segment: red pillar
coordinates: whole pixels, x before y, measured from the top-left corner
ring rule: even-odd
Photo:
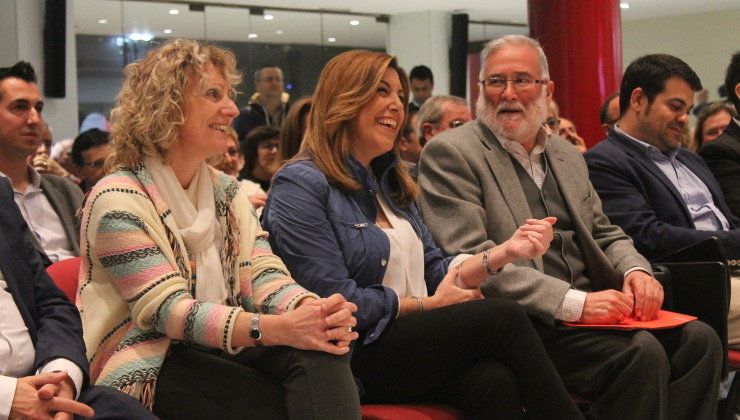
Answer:
[[[550,75],[555,84],[554,97],[560,108],[560,114],[572,120],[589,148],[604,138],[599,121],[599,109],[606,96],[618,90],[622,74],[621,21],[619,0],[528,0],[528,18],[531,37],[540,42],[548,59]]]

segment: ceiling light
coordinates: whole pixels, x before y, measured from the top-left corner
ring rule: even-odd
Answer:
[[[283,35],[284,31],[282,30],[277,30],[274,32],[278,35]]]
[[[150,41],[153,39],[153,35],[149,34],[141,33],[132,33],[127,37],[130,39],[134,41]]]
[[[169,14],[174,15],[176,15],[180,13],[181,12],[177,9],[170,9],[169,12]]]
[[[329,42],[336,42],[336,38],[334,37],[328,37],[327,40]]]
[[[249,35],[248,33],[248,38],[251,39],[257,38],[258,36],[258,34],[254,33],[250,33]]]
[[[630,7],[630,5],[626,2],[621,2],[620,4],[620,8],[625,9],[629,9]]]
[[[269,14],[267,14],[263,16],[264,20],[273,20],[274,18],[274,16]]]
[[[164,28],[163,33],[168,34],[174,33],[173,32],[173,30],[171,29],[165,29]]]
[[[352,20],[348,23],[350,23],[350,25],[355,26],[359,25],[361,23],[357,20]]]
[[[108,22],[108,20],[106,19],[98,19],[98,21],[96,21],[100,24],[107,24]]]

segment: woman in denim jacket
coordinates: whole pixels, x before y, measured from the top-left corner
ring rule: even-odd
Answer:
[[[531,418],[580,418],[580,414],[569,397],[523,309],[512,302],[498,298],[482,299],[479,284],[507,263],[519,258],[534,258],[543,254],[552,238],[552,219],[531,220],[503,244],[474,256],[445,257],[433,241],[413,202],[417,189],[404,167],[400,165],[395,144],[406,117],[408,79],[394,57],[379,52],[349,51],[329,61],[320,77],[301,154],[276,173],[262,222],[270,233],[269,242],[297,280],[306,288],[324,297],[337,292],[358,306],[356,328],[361,334],[351,358],[352,371],[362,384],[363,403],[443,402],[459,407],[468,418],[522,418],[524,408]]]

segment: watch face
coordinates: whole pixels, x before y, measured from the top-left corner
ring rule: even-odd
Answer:
[[[251,339],[256,340],[262,339],[261,338],[261,331],[257,329],[252,329],[249,334]]]

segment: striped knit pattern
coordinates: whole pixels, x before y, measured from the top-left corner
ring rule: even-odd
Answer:
[[[78,291],[78,304],[82,317],[88,356],[91,361],[91,379],[94,383],[118,389],[137,397],[148,407],[152,407],[157,376],[172,340],[183,340],[236,353],[242,349],[232,347],[231,340],[236,315],[243,310],[277,313],[292,310],[297,302],[308,296],[317,297],[295,283],[280,260],[273,255],[246,196],[239,191],[239,184],[223,174],[212,171],[217,212],[224,239],[222,258],[229,297],[224,304],[200,302],[193,298],[193,283],[186,248],[180,237],[169,208],[163,200],[146,169],[140,165],[132,170],[117,171],[101,180],[88,196],[83,213],[81,250],[84,257]]]

